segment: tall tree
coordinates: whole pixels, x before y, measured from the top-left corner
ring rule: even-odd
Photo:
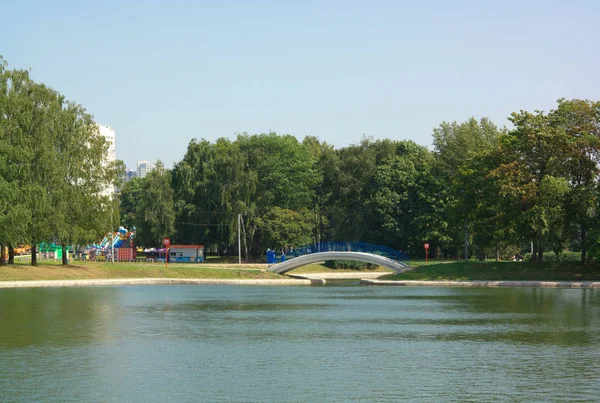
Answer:
[[[124,171],[123,162],[105,163],[109,145],[99,131],[97,125],[81,106],[71,102],[65,102],[58,96],[57,117],[52,137],[55,154],[55,180],[49,192],[52,196],[53,212],[52,221],[55,233],[61,244],[63,264],[67,264],[66,245],[78,242],[91,242],[109,229],[114,228],[114,223],[118,222],[118,209],[115,209],[116,205],[109,196],[102,196],[101,191],[106,186],[114,186],[117,179]],[[89,215],[92,211],[105,217],[103,221],[92,219]]]
[[[51,220],[52,214],[50,191],[55,180],[55,155],[52,142],[52,130],[56,115],[56,93],[45,86],[31,80],[27,71],[12,70],[6,72],[9,82],[4,124],[8,150],[10,171],[4,178],[19,185],[20,196],[19,209],[23,212],[27,212],[29,217],[21,223],[27,226],[28,240],[32,246],[32,265],[36,265],[36,244],[52,236]]]
[[[140,199],[143,186],[144,178],[133,177],[129,182],[124,184],[121,190],[119,198],[119,207],[121,220],[120,221],[124,227],[131,230],[132,228],[136,226],[136,210]]]
[[[587,250],[591,244],[588,238],[588,234],[597,224],[594,219],[597,213],[596,208],[598,202],[595,189],[598,181],[600,157],[600,102],[593,102],[585,100],[568,100],[560,99],[558,103],[558,108],[549,113],[549,119],[552,125],[565,130],[569,147],[562,151],[570,156],[568,157],[565,176],[571,187],[567,197],[565,210],[567,226],[578,241],[581,249],[581,262],[586,260]]]
[[[474,190],[466,185],[460,172],[466,169],[465,165],[469,159],[481,153],[487,152],[496,146],[501,130],[487,118],[479,119],[472,118],[462,123],[455,122],[449,123],[445,122],[435,129],[433,135],[433,142],[437,156],[439,175],[447,184],[449,189],[446,215],[448,218],[450,235],[455,241],[457,250],[462,238],[464,247],[463,257],[468,260],[469,254],[469,230],[476,205]]]
[[[159,160],[156,165],[156,169],[150,172],[145,178],[136,212],[137,230],[136,236],[140,244],[147,246],[161,246],[163,237],[170,237],[175,231],[174,225],[175,215],[173,204],[173,191],[171,187],[171,182],[170,173],[166,171],[162,163]]]
[[[518,113],[513,113],[510,119],[516,128],[502,138],[501,149],[503,161],[493,173],[500,181],[500,188],[503,195],[516,198],[520,201],[521,209],[519,216],[519,224],[524,237],[533,240],[534,244],[533,260],[542,261],[545,244],[548,234],[552,232],[551,223],[556,224],[554,208],[552,204],[564,196],[564,192],[559,195],[553,194],[552,190],[561,191],[565,188],[556,181],[564,176],[567,167],[569,143],[569,138],[564,128],[553,125],[547,114],[539,111],[532,113],[522,111]]]
[[[1,253],[0,266],[5,264],[5,248],[9,243],[16,244],[27,239],[27,221],[29,214],[21,189],[23,185],[24,174],[29,168],[27,154],[23,148],[23,140],[14,117],[18,112],[15,106],[15,98],[23,95],[13,87],[13,72],[7,70],[7,65],[0,56],[0,249]]]
[[[331,213],[333,190],[339,168],[339,158],[332,145],[319,141],[316,137],[308,136],[303,140],[303,144],[315,158],[315,168],[317,175],[314,191],[313,210],[314,218],[313,239],[317,243],[332,239],[332,232],[329,223],[329,217]]]

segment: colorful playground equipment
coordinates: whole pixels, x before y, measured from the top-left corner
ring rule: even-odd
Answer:
[[[121,226],[117,232],[107,234],[99,244],[94,244],[87,250],[87,255],[90,260],[103,261],[111,260],[111,254],[114,249],[114,261],[134,261],[136,257],[135,238],[135,228],[130,231]]]

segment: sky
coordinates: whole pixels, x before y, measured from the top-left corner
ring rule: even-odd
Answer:
[[[500,126],[510,126],[507,116],[518,110],[551,110],[559,98],[600,100],[600,0],[406,1],[292,1],[230,0],[196,1],[91,1],[5,1],[1,3],[0,52],[11,68],[30,69],[33,78],[63,93],[67,98],[83,105],[100,124],[111,125],[116,132],[116,153],[132,169],[138,160],[162,160],[168,168],[182,159],[191,139],[235,138],[237,134],[273,132],[293,135],[301,139],[310,134],[339,148],[359,142],[364,135],[379,139],[409,140],[431,147],[433,129],[444,121],[459,121],[486,116]]]

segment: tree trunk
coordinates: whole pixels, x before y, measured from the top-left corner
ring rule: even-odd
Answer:
[[[465,222],[464,227],[465,231],[464,234],[464,246],[465,262],[469,261],[468,260],[468,253],[469,249],[468,240],[468,219],[469,218],[465,217]]]
[[[537,262],[537,258],[538,242],[536,237],[535,239],[532,244],[533,244],[531,256],[531,262]]]
[[[541,263],[542,261],[543,263],[543,257],[544,247],[543,242],[541,234],[539,237],[538,246],[538,257],[537,261]]]
[[[4,266],[6,265],[5,258],[6,260],[5,251],[5,245],[0,243],[0,266]]]
[[[324,227],[323,218],[322,209],[323,208],[319,207],[319,237],[322,241],[324,238]],[[320,206],[322,205],[321,203]]]
[[[9,265],[13,265],[14,263],[14,249],[11,243],[9,243],[8,246],[8,263]]]
[[[499,262],[500,258],[500,254],[499,243],[497,240],[495,243],[496,258],[496,262]]]
[[[313,212],[314,220],[314,224],[313,235],[315,243],[319,243],[318,238],[319,238],[318,233],[318,222],[317,203],[315,198]]]
[[[67,253],[67,249],[65,244],[63,243],[61,244],[62,254],[62,265],[66,265],[68,264]]]
[[[35,243],[36,242],[32,242],[31,253],[31,265],[33,266],[37,266],[37,247]]]
[[[581,244],[582,248],[581,257],[581,263],[585,263],[586,259],[587,250],[586,243],[586,235],[587,235],[585,227],[582,226],[581,235]]]
[[[244,252],[244,258],[246,263],[248,262],[249,258],[249,251],[247,241],[247,236],[245,227],[245,223],[242,215],[241,220],[242,232],[243,236]]]

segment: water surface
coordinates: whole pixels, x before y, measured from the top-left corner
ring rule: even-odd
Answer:
[[[329,287],[266,287],[214,285],[159,285],[0,290],[0,401],[21,402],[149,402],[380,402],[413,401],[600,401],[600,290],[550,289],[488,289],[350,286],[342,284]]]

